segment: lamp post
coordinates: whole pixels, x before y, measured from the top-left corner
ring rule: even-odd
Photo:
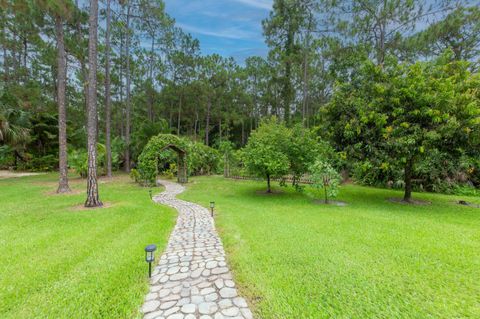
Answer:
[[[151,265],[152,263],[155,259],[154,252],[156,251],[157,247],[155,244],[152,244],[145,247],[145,259],[146,261],[149,265],[149,277],[151,277]]]
[[[210,202],[211,216],[212,217],[214,217],[214,211],[215,203],[216,202],[212,201]]]

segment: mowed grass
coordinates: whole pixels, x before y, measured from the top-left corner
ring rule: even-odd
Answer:
[[[349,185],[342,187],[339,199],[348,202],[347,208],[314,204],[311,197],[294,192],[291,188],[279,188],[284,194],[268,195],[257,194],[257,190],[265,190],[265,183],[224,179],[220,177],[199,177],[192,180],[183,198],[207,206],[210,200],[216,201],[216,221],[240,290],[250,301],[257,318],[480,318],[480,209],[459,206],[453,202],[460,197],[429,194],[413,194],[418,199],[433,201],[430,206],[410,206],[389,202],[388,197],[401,197],[401,192]],[[472,202],[476,198],[466,198]]]
[[[159,245],[158,256],[165,246],[170,232],[175,222],[175,212],[171,209],[154,204],[149,198],[148,189],[138,187],[124,175],[115,177],[112,181],[100,180],[100,195],[108,208],[83,210],[81,206],[85,199],[85,181],[77,178],[70,182],[76,194],[70,195],[55,195],[57,174],[49,174],[40,176],[4,179],[0,181],[0,318],[140,318],[140,308],[148,289],[148,269],[144,257],[144,246],[153,242]]]

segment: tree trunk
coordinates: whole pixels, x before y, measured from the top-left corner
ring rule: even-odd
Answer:
[[[294,40],[294,33],[292,24],[290,22],[289,29],[287,34],[286,47],[286,53],[285,74],[283,91],[284,113],[284,119],[287,125],[289,124],[290,120],[290,105],[292,101],[292,92],[293,94],[291,79],[291,66],[292,62],[291,61],[293,52]]]
[[[270,174],[267,174],[267,193],[271,193],[271,187],[270,178]]]
[[[4,23],[2,33],[2,43],[3,55],[4,77],[5,86],[8,86],[9,74],[9,69],[7,51],[7,41],[6,37],[7,31],[6,23]]]
[[[304,59],[303,64],[303,101],[302,118],[304,127],[308,127],[307,123],[308,111],[308,50],[307,52],[308,46],[308,40],[306,40],[306,44],[307,48],[305,48]]]
[[[148,117],[151,122],[153,122],[154,113],[153,108],[153,94],[154,90],[153,81],[154,57],[154,55],[155,39],[153,35],[152,37],[151,46],[150,58],[149,75],[149,84],[147,87],[148,93],[147,91],[148,103]]]
[[[245,144],[245,129],[244,120],[242,117],[241,126],[241,146],[243,147]]]
[[[406,202],[411,202],[412,184],[413,164],[413,159],[408,159],[404,169],[404,176],[405,188],[404,199],[402,199]]]
[[[222,139],[222,120],[220,116],[219,121],[219,140],[221,143]]]
[[[97,70],[97,39],[98,17],[98,0],[91,0],[90,3],[89,30],[89,52],[88,59],[89,57],[88,98],[88,119],[87,128],[88,138],[87,142],[88,160],[87,187],[87,198],[85,203],[85,207],[96,207],[103,206],[99,198],[97,176],[97,140],[97,80],[96,76]]]
[[[208,97],[207,104],[206,120],[205,135],[205,143],[208,147],[209,143],[209,137],[210,119],[211,101],[210,97]]]
[[[24,32],[23,43],[23,65],[24,71],[23,69],[24,74],[23,75],[24,83],[26,83],[28,79],[28,70],[27,66],[28,52],[28,45],[27,36],[26,32]]]
[[[198,110],[195,111],[194,129],[194,140],[196,143],[197,139],[197,132],[198,128],[199,116]]]
[[[182,94],[180,94],[179,103],[178,111],[177,124],[177,135],[180,136],[181,117],[182,107]]]
[[[71,191],[68,182],[68,172],[67,149],[66,116],[66,92],[65,94],[66,86],[66,57],[63,27],[63,21],[61,17],[57,15],[55,19],[55,26],[57,41],[57,98],[58,108],[59,150],[59,185],[56,193],[66,193]]]
[[[329,203],[328,196],[327,186],[326,185],[324,181],[324,192],[325,204],[328,204]]]
[[[227,178],[231,175],[230,174],[229,157],[227,153],[225,153],[224,156],[224,177]]]
[[[106,13],[106,23],[105,46],[105,109],[106,117],[105,121],[106,139],[105,147],[106,145],[107,173],[107,177],[112,177],[112,163],[111,140],[111,112],[110,71],[110,39],[111,17],[111,9],[110,5],[111,1],[107,0],[106,4],[107,8]]]
[[[126,43],[125,47],[126,53],[126,115],[125,138],[125,142],[126,146],[125,153],[125,166],[124,168],[126,172],[130,172],[130,142],[131,120],[131,107],[130,103],[131,95],[130,97],[131,83],[130,56],[130,5],[128,2],[127,6],[126,27]]]
[[[169,113],[169,129],[171,133],[173,129],[173,107],[172,102],[170,102]]]
[[[77,57],[79,62],[82,76],[82,82],[84,101],[85,113],[88,114],[88,81],[87,82],[88,76],[88,72],[85,61],[85,58],[81,51],[79,52],[79,56]],[[82,51],[83,39],[82,34],[80,17],[78,15],[76,18],[76,36],[77,44]],[[75,8],[79,8],[78,0],[75,0]],[[88,115],[87,115],[86,119],[88,122]]]

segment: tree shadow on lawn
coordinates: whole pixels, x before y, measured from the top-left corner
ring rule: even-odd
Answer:
[[[362,209],[384,211],[397,214],[413,213],[417,214],[419,210],[429,214],[441,215],[452,212],[452,209],[460,213],[470,213],[475,211],[474,207],[470,206],[459,205],[458,200],[467,198],[467,196],[461,196],[432,193],[425,192],[421,193],[415,192],[412,200],[432,203],[428,205],[419,205],[401,204],[389,201],[390,198],[398,198],[400,202],[404,195],[402,190],[380,188],[351,184],[341,186],[339,197],[335,199],[348,203],[349,209]],[[287,203],[293,200],[302,202],[302,205],[322,206],[314,203],[312,199],[320,199],[317,195],[312,196],[311,191],[308,187],[303,193],[296,192],[289,184],[287,187],[275,186],[271,188],[277,192],[273,194],[266,194],[266,185],[260,182],[248,185],[252,181],[235,181],[231,190],[227,192],[229,198],[239,196],[247,199],[260,200],[264,203],[272,202],[276,204],[281,203]],[[472,202],[476,206],[480,199],[476,198],[468,197],[468,202]]]
[[[104,202],[102,206],[94,207],[86,207],[85,208],[84,203],[80,204],[78,204],[70,208],[70,210],[75,211],[90,211],[94,210],[105,209],[115,206],[115,204],[110,202]]]

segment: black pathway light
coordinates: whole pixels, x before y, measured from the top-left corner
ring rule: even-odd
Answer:
[[[214,217],[214,211],[215,203],[216,202],[212,201],[210,202],[211,216],[212,217]]]
[[[151,277],[151,267],[152,261],[153,263],[155,259],[154,252],[156,251],[157,247],[155,244],[151,244],[145,247],[145,259],[146,261],[149,265],[149,277]]]

